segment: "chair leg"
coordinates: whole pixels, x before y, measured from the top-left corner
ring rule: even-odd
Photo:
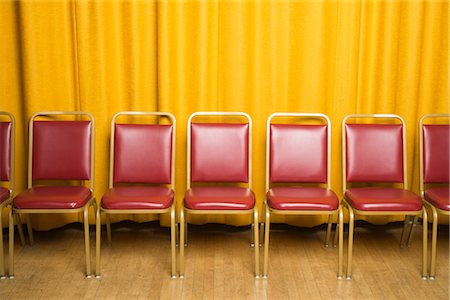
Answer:
[[[265,224],[265,219],[266,203],[264,203],[262,207],[262,214],[261,218],[262,218],[260,225],[259,235],[259,239],[260,245],[259,245],[261,248],[264,242]]]
[[[410,247],[411,247],[412,237],[412,233],[418,221],[418,216],[415,216],[410,227],[407,241],[407,246]]]
[[[3,206],[0,206],[0,252],[0,279],[5,279],[6,277],[4,259],[4,254],[3,235],[3,227],[2,220]]]
[[[15,220],[18,230],[20,239],[22,246],[25,246],[25,238],[23,230],[23,227],[20,218],[20,214],[19,214],[12,212],[14,220]],[[13,208],[12,209],[13,211]]]
[[[105,213],[106,226],[107,232],[107,239],[108,245],[110,248],[112,244],[111,233],[111,226],[110,215],[107,213]]]
[[[339,207],[338,218],[338,222],[339,222],[336,229],[336,236],[338,235],[339,236],[338,257],[338,279],[342,279],[343,277],[343,211],[342,207]]]
[[[185,228],[184,211],[184,207],[182,207],[180,213],[180,253],[179,272],[180,278],[184,278],[184,273],[185,265],[184,258],[185,238]]]
[[[100,205],[95,205],[96,215],[96,274],[96,278],[101,278],[101,228],[101,218]]]
[[[253,248],[255,245],[255,240],[254,242],[255,238],[254,240],[255,225],[253,223],[251,226],[251,241],[250,246]]]
[[[14,218],[13,209],[12,206],[9,212],[9,278],[12,279],[14,278]]]
[[[29,238],[30,243],[31,247],[34,243],[33,231],[32,229],[31,222],[29,214],[27,214],[26,217],[27,226]]]
[[[264,236],[265,234],[264,245],[264,254],[263,273],[263,277],[267,279],[268,273],[268,264],[269,244],[270,224],[270,210],[266,208],[265,213],[265,229]]]
[[[432,281],[435,277],[436,267],[436,253],[437,239],[438,219],[438,215],[437,211],[435,207],[431,206],[432,210],[433,218],[432,237],[431,252],[430,273],[430,278]]]
[[[410,216],[406,214],[404,222],[403,227],[402,233],[400,241],[400,247],[404,247],[406,244],[405,240],[406,232],[409,231],[408,225],[410,224]]]
[[[338,231],[339,231],[341,226],[340,226],[339,222],[336,226],[336,228],[334,234],[333,243],[333,247],[335,248],[337,247],[338,239],[338,235],[339,237]]]
[[[349,231],[348,248],[348,252],[347,256],[348,261],[347,262],[347,279],[351,279],[352,271],[352,256],[353,248],[354,228],[354,214],[353,209],[349,206],[348,205],[349,215]]]
[[[171,213],[171,274],[172,278],[176,278],[177,277],[176,272],[176,225],[175,208],[175,204],[172,204]]]
[[[329,242],[331,234],[332,225],[332,221],[333,215],[329,215],[328,219],[327,230],[326,235],[325,242],[324,246],[327,247],[329,247]]]
[[[184,246],[187,247],[188,245],[188,225],[187,218],[187,214],[185,211],[184,226]],[[181,237],[181,232],[180,235]],[[181,245],[181,242],[180,243]]]
[[[428,221],[427,212],[424,206],[423,208],[423,248],[422,267],[422,279],[425,280],[427,279],[427,261],[428,257],[427,253],[428,243]]]
[[[257,208],[255,205],[254,210],[254,243],[255,245],[259,245],[259,238],[258,227],[259,221]],[[255,246],[254,248],[255,254],[255,278],[259,278],[260,273],[259,258],[259,246]]]
[[[177,221],[175,225],[176,229],[176,247],[179,247],[180,242],[179,239],[179,224]]]
[[[89,231],[89,224],[88,213],[90,205],[87,205],[85,208],[83,213],[84,217],[84,231],[85,245],[86,265],[86,277],[89,278],[91,277],[91,270],[90,251]]]

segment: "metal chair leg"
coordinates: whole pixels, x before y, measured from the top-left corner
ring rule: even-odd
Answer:
[[[110,248],[112,244],[111,231],[111,226],[110,215],[107,213],[105,213],[106,226],[107,232],[107,239],[108,245]]]
[[[408,225],[410,225],[411,220],[411,216],[407,215],[406,214],[404,222],[403,227],[402,233],[400,241],[400,247],[404,247],[406,244],[405,240],[406,232],[410,231],[409,230]]]
[[[266,209],[265,216],[265,229],[264,236],[265,234],[264,247],[264,254],[263,273],[263,277],[266,278],[267,278],[268,274],[268,264],[269,244],[270,224],[270,210],[268,209]]]
[[[336,223],[336,228],[334,234],[333,243],[333,247],[335,248],[337,247],[338,239],[338,235],[339,237],[338,231],[340,228],[341,227],[339,223],[337,225]]]
[[[347,279],[351,279],[352,271],[352,256],[353,248],[354,228],[354,214],[353,209],[349,206],[348,205],[349,213],[349,230],[348,249],[348,255],[347,260],[348,258],[347,265]]]
[[[4,260],[4,256],[3,237],[3,232],[2,215],[4,206],[0,206],[0,252],[0,279],[5,279],[6,277]]]
[[[31,222],[29,214],[27,214],[26,217],[27,226],[29,238],[30,243],[31,247],[34,243],[33,231],[32,229]]]
[[[338,218],[338,224],[337,226],[335,236],[339,236],[338,257],[338,279],[342,279],[343,277],[343,211],[342,207],[339,207]]]
[[[12,206],[9,212],[9,278],[12,279],[14,278],[14,220],[13,211]]]
[[[325,242],[324,246],[327,247],[329,247],[329,242],[331,234],[332,224],[332,219],[333,215],[329,215],[328,219],[327,230],[326,235]]]
[[[176,272],[176,225],[175,208],[175,204],[172,204],[171,212],[171,274],[172,278],[176,278],[177,277]]]
[[[255,224],[253,224],[255,223],[251,224],[251,241],[250,246],[253,248],[255,245],[254,236],[255,228]]]
[[[184,207],[182,207],[180,213],[180,253],[179,272],[180,278],[184,278],[184,274],[185,264],[184,260],[185,236],[185,228],[184,211]]]
[[[262,221],[261,219],[259,234],[260,234],[259,239],[260,243],[259,247],[260,246],[261,248],[264,243],[265,223],[265,219],[266,203],[264,203],[262,207],[262,217],[261,215]]]
[[[412,237],[412,233],[418,221],[418,216],[415,216],[409,229],[409,232],[407,242],[406,242],[408,247],[411,247]]]
[[[25,246],[26,243],[24,234],[23,229],[23,227],[20,218],[20,214],[14,213],[14,211],[12,211],[13,217],[17,226],[21,243],[22,246]],[[13,208],[10,209],[13,210]]]
[[[427,253],[428,243],[428,220],[427,213],[425,207],[423,209],[423,248],[422,267],[422,279],[425,280],[427,279],[427,261],[428,257]]]
[[[255,205],[254,210],[254,243],[255,245],[259,245],[259,240],[258,225],[259,221],[257,208]],[[255,246],[254,248],[255,254],[255,278],[259,278],[260,274],[259,257],[259,246]]]
[[[91,277],[91,270],[90,251],[89,231],[89,221],[88,217],[89,215],[88,213],[90,205],[87,205],[85,208],[83,213],[84,217],[84,232],[85,244],[86,264],[86,277],[89,278]]]
[[[437,211],[435,207],[431,206],[432,210],[433,217],[432,234],[431,254],[430,269],[429,279],[433,280],[435,279],[436,267],[436,252],[437,240],[438,220],[438,215]]]
[[[101,278],[101,216],[100,205],[95,205],[96,207],[96,274],[96,278]]]

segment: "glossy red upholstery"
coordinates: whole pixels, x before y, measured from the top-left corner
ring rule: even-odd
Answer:
[[[2,203],[6,200],[8,200],[10,196],[10,192],[9,189],[8,189],[4,187],[0,187],[0,203]]]
[[[423,125],[423,151],[424,173],[424,183],[449,183],[450,171],[449,167],[450,163],[450,153],[449,149],[450,143],[450,125]]]
[[[249,124],[233,124],[191,123],[191,178],[192,182],[248,182],[248,150]]]
[[[346,160],[347,182],[403,182],[403,158],[402,125],[370,124],[345,124],[346,136],[347,158]]]
[[[312,182],[325,183],[327,180],[327,125],[302,125],[270,124],[270,147],[271,151],[270,160],[270,182]]]
[[[119,209],[123,210],[142,209],[167,209],[172,205],[174,197],[174,193],[172,189],[159,186],[128,186],[126,187],[114,187],[106,192],[102,199],[102,207],[106,209]]]
[[[0,181],[9,181],[10,179],[11,165],[10,167],[11,135],[11,122],[0,122]]]
[[[114,165],[114,175],[113,179],[114,183],[122,182],[145,183],[170,183],[171,179],[171,162],[172,140],[172,133],[173,129],[171,125],[159,125],[141,124],[137,125],[131,124],[115,124],[115,142]]]
[[[366,187],[364,188],[351,188],[345,192],[345,196],[349,204],[357,210],[368,211],[418,211],[422,209],[422,202],[419,196],[412,192],[406,190],[395,188]]]
[[[88,121],[34,121],[33,144],[33,163],[32,174],[33,180],[41,180],[45,179],[54,180],[90,180],[91,123]]]
[[[38,187],[34,187],[23,192],[14,198],[14,207],[20,209],[73,209],[83,207],[91,198],[91,192],[88,188],[80,186],[42,186]]]
[[[425,191],[424,193],[425,199],[436,207],[442,210],[450,211],[450,188],[448,187],[441,187],[437,188],[431,188]]]
[[[184,204],[186,208],[196,210],[246,210],[253,209],[255,204],[255,195],[250,189],[241,187],[193,187],[186,192]]]
[[[267,193],[267,200],[270,207],[274,209],[281,210],[334,210],[338,209],[339,201],[335,193],[331,190],[319,187],[273,187]]]

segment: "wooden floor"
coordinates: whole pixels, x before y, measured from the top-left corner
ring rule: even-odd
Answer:
[[[398,223],[382,226],[358,223],[355,237],[353,275],[350,281],[337,279],[337,249],[325,248],[322,243],[326,227],[300,228],[274,224],[271,231],[269,279],[255,279],[253,275],[253,249],[249,246],[250,227],[238,228],[220,225],[189,226],[189,245],[186,250],[186,278],[171,279],[169,274],[170,266],[169,229],[159,227],[157,223],[134,224],[126,222],[113,225],[113,245],[109,249],[103,239],[102,250],[102,279],[84,279],[84,252],[83,237],[80,224],[72,224],[60,229],[44,232],[35,232],[35,245],[22,247],[16,239],[15,279],[0,280],[0,299],[134,299],[357,299],[449,299],[449,226],[440,226],[439,233],[437,275],[434,281],[421,279],[421,225],[415,229],[412,248],[400,249],[399,242],[402,224]],[[95,241],[92,227],[91,242]]]

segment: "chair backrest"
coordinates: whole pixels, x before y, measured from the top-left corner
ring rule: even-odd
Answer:
[[[189,117],[188,124],[188,141],[187,162],[188,176],[187,185],[189,189],[191,182],[235,182],[248,183],[251,189],[251,128],[252,124],[250,116],[245,113],[237,112],[198,112],[193,114]],[[229,116],[242,117],[246,119],[247,123],[192,123],[193,119],[200,116],[206,117]]]
[[[329,188],[330,149],[331,127],[329,118],[326,115],[317,113],[275,113],[270,115],[267,121],[266,144],[266,191],[270,188],[270,183],[326,183]],[[274,118],[282,118],[291,120],[294,117],[297,123],[281,124],[272,123]],[[321,124],[304,124],[310,120],[320,121]]]
[[[93,189],[93,163],[94,131],[94,119],[91,114],[83,112],[40,112],[33,115],[30,120],[29,137],[29,160],[28,185],[30,188],[35,180],[89,180]],[[61,116],[77,116],[86,118],[89,120],[60,120]],[[37,120],[45,117],[47,120]]]
[[[406,166],[405,124],[403,119],[399,115],[385,114],[375,114],[371,115],[350,115],[344,118],[342,126],[343,134],[343,139],[342,143],[343,149],[342,153],[343,157],[343,187],[345,192],[347,182],[398,183],[403,183],[404,188],[407,189]],[[346,123],[350,119],[364,119],[362,118],[383,119],[385,122],[373,122],[369,124]],[[400,124],[386,123],[388,119],[400,121]]]
[[[12,114],[5,112],[0,112],[0,117],[5,117],[9,120],[4,120],[0,121],[0,181],[10,181],[10,189],[13,189],[14,173],[14,155],[15,151],[14,148],[15,126],[15,120]]]
[[[120,112],[113,116],[111,127],[112,136],[111,140],[110,167],[110,188],[116,183],[137,183],[174,184],[174,166],[175,152],[173,148],[175,143],[175,132],[176,122],[175,118],[172,114],[163,112]],[[165,117],[169,119],[172,124],[165,124],[143,123],[141,117],[149,117],[147,116]],[[121,116],[126,116],[140,119],[139,124],[125,124],[117,122],[117,118]]]
[[[433,183],[449,183],[450,171],[450,153],[449,149],[450,139],[450,126],[449,122],[450,114],[429,114],[423,116],[420,120],[419,125],[420,173],[420,187],[422,193],[424,184]],[[441,124],[426,124],[424,123],[429,120],[433,120]],[[446,119],[446,123],[439,122],[439,119]]]

